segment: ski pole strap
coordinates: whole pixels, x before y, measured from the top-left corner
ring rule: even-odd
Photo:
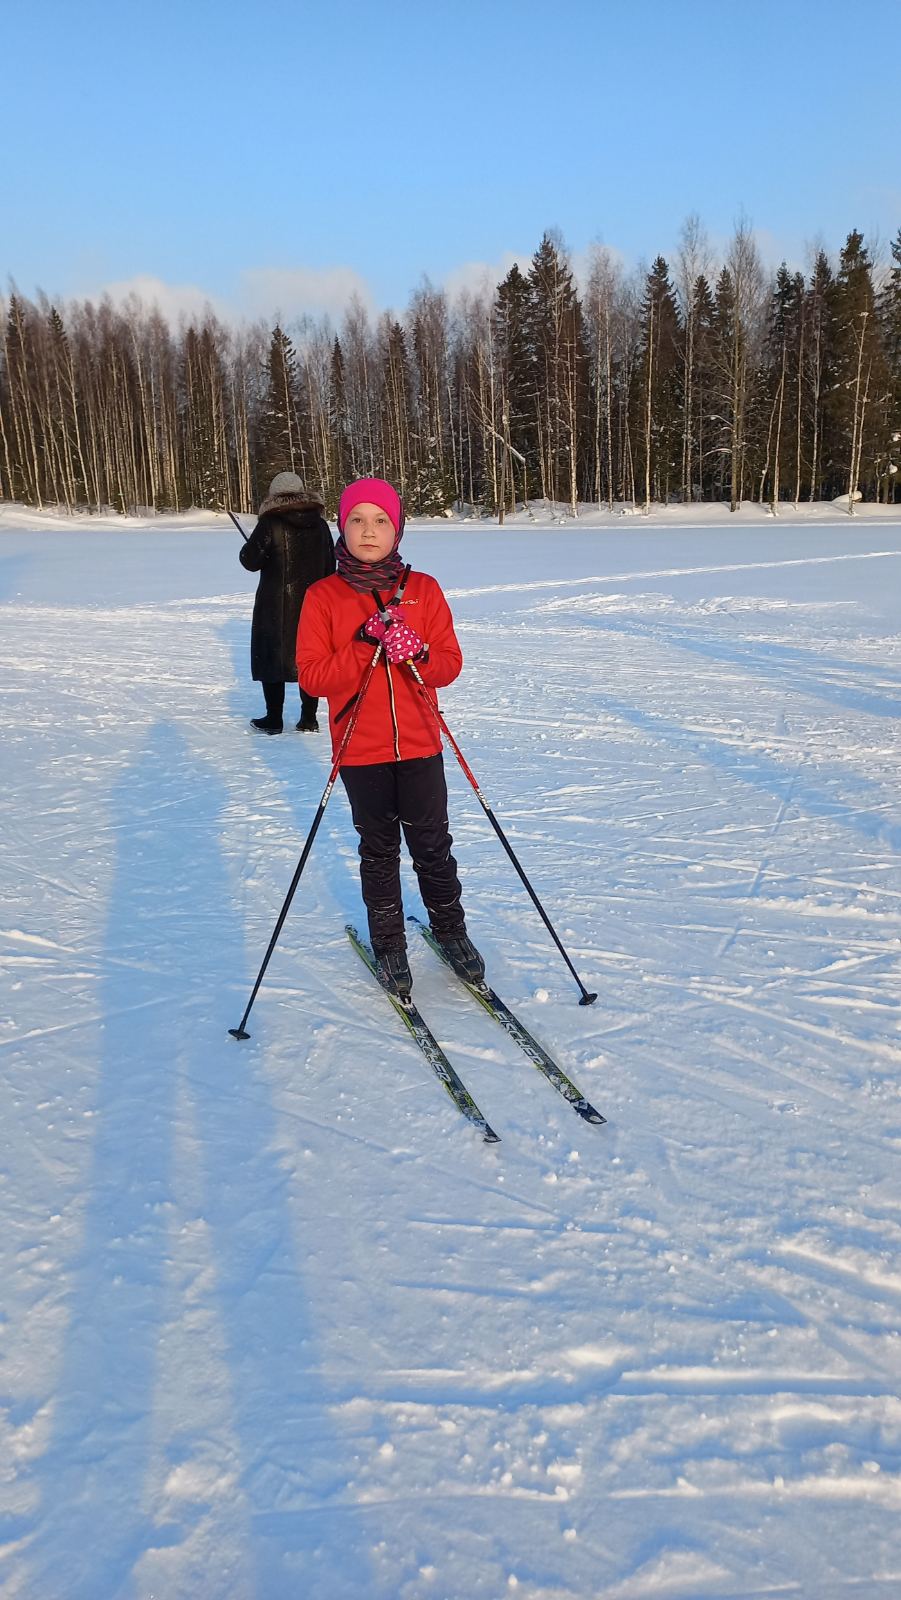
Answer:
[[[336,714],[334,720],[336,726],[340,723],[358,701],[360,697],[361,691],[357,690],[354,694]]]

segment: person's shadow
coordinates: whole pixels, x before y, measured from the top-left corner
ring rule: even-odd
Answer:
[[[261,686],[249,680],[248,625],[240,618],[223,623],[220,633],[229,650],[234,668],[229,700],[238,740],[247,739],[252,755],[278,780],[279,790],[293,824],[297,858],[309,832],[328,779],[332,760],[327,700],[319,700],[319,733],[300,733],[294,728],[301,709],[297,684],[287,683],[284,733],[271,737],[249,728],[249,718],[262,712],[250,709],[262,696]],[[332,925],[342,940],[345,921],[365,919],[359,888],[358,841],[341,778],[337,778],[291,913],[292,920],[309,916],[320,931],[325,923]],[[291,875],[289,870],[285,882],[286,891]]]
[[[0,602],[15,598],[23,575],[32,564],[33,557],[23,553],[1,553],[0,558]]]
[[[32,1600],[93,1600],[142,1592],[135,1570],[145,1553],[187,1542],[194,1524],[225,1517],[216,1495],[216,1476],[235,1476],[222,1537],[239,1550],[243,1568],[235,1588],[262,1597],[282,1595],[288,1569],[302,1594],[305,1571],[329,1572],[329,1596],[362,1596],[369,1587],[355,1508],[340,1503],[351,1469],[330,1420],[331,1399],[317,1375],[316,1338],[298,1247],[315,1224],[316,1197],[284,1163],[262,1053],[227,1038],[227,1021],[237,1012],[247,960],[233,882],[220,842],[227,796],[215,773],[192,753],[176,728],[161,722],[112,792],[109,822],[121,840],[106,928],[90,1164],[86,1182],[81,1247],[71,1269],[67,1329],[55,1393],[51,1438],[33,1473],[39,1497],[22,1590]],[[150,1511],[162,1503],[173,1508],[167,1521]]]

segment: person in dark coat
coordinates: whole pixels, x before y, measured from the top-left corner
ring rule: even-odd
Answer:
[[[261,506],[256,527],[238,553],[240,561],[247,570],[260,573],[253,611],[251,642],[251,678],[262,684],[267,714],[251,720],[251,726],[267,734],[282,733],[286,682],[297,682],[296,639],[301,607],[309,585],[335,572],[335,552],[322,501],[307,490],[298,474],[287,471],[275,475]],[[302,732],[318,732],[318,698],[305,693],[300,685],[301,716],[295,727]]]

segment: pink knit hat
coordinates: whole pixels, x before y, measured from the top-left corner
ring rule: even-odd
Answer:
[[[365,503],[376,505],[388,515],[396,532],[395,548],[403,532],[404,516],[401,498],[395,489],[386,480],[379,478],[362,478],[348,485],[341,494],[338,511],[338,530],[343,534],[347,517],[356,506]]]

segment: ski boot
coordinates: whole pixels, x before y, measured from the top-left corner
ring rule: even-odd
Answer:
[[[412,993],[412,977],[405,945],[398,945],[374,952],[378,979],[385,988],[403,1002],[409,1001]]]
[[[484,982],[485,974],[485,963],[479,952],[465,932],[443,937],[433,931],[435,939],[455,972],[466,983],[478,985]]]

